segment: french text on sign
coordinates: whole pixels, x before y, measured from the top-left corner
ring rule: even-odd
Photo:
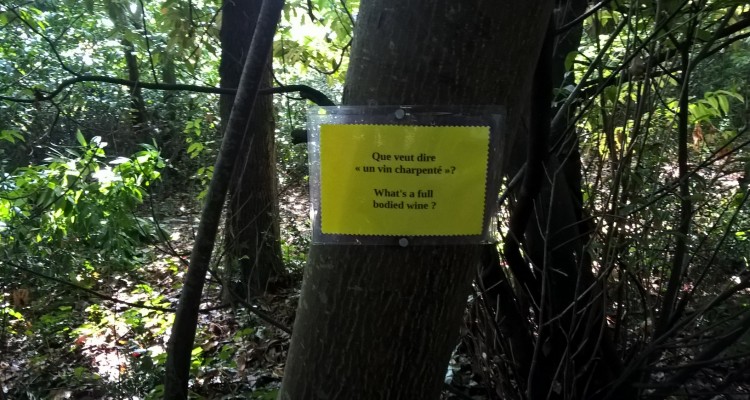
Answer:
[[[377,162],[384,161],[415,161],[415,154],[382,154],[378,152],[373,152],[371,158]],[[421,162],[431,162],[436,160],[436,156],[422,153],[416,156],[416,161]]]
[[[320,221],[322,234],[394,236],[398,235],[425,236],[482,235],[483,231],[490,131],[489,126],[422,126],[400,125],[321,124],[319,133],[320,159]]]

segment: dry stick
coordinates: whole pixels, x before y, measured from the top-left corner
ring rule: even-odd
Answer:
[[[208,190],[189,266],[169,342],[164,391],[166,399],[187,399],[188,383],[191,354],[195,337],[201,296],[214,245],[223,206],[234,165],[241,141],[258,93],[262,76],[284,2],[283,0],[265,0],[262,5],[251,44],[245,63],[220,152],[214,167],[214,172]]]

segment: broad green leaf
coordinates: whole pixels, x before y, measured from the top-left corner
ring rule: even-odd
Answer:
[[[566,58],[564,63],[565,69],[566,71],[570,71],[573,70],[574,63],[576,58],[579,54],[579,52],[577,51],[572,51],[566,55]]]
[[[204,146],[202,143],[198,142],[194,142],[188,147],[187,151],[191,158],[194,158],[198,156],[202,150],[203,150]]]
[[[80,145],[84,147],[88,146],[87,145],[87,143],[83,135],[80,130],[77,130],[76,133],[76,138]]]
[[[706,99],[708,103],[713,109],[718,111],[720,109],[718,100],[715,96],[711,96]]]
[[[4,140],[14,144],[16,143],[16,140],[25,141],[25,138],[21,134],[14,130],[3,130],[1,131],[0,132],[0,140]]]
[[[720,110],[724,115],[729,114],[730,110],[729,102],[727,97],[724,95],[717,95],[716,97],[718,101]]]
[[[714,92],[717,94],[721,94],[732,97],[744,103],[744,97],[740,94],[739,93],[727,90],[718,90]]]

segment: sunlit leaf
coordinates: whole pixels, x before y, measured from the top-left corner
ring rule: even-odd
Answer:
[[[83,135],[80,130],[76,130],[76,138],[78,142],[81,146],[86,147],[87,145],[87,143]]]

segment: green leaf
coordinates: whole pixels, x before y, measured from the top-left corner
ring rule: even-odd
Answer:
[[[88,146],[87,145],[87,143],[83,135],[80,130],[77,130],[76,133],[76,138],[80,145],[84,147]]]
[[[603,91],[604,98],[609,102],[613,104],[616,104],[617,102],[618,88],[614,86],[608,86],[610,87],[606,87]]]
[[[573,68],[575,60],[579,53],[578,51],[573,51],[567,54],[564,62],[564,66],[566,71],[571,71]]]
[[[204,146],[202,143],[198,142],[194,142],[188,147],[187,151],[191,158],[194,158],[198,156],[202,150],[203,150]]]
[[[728,98],[724,95],[717,95],[716,98],[719,104],[719,108],[723,114],[727,115],[730,111],[730,108]]]
[[[719,103],[716,97],[712,96],[706,99],[709,105],[715,110],[719,110]]]
[[[721,94],[732,97],[744,103],[744,97],[740,94],[739,93],[727,90],[718,90],[714,93],[719,94]]]
[[[25,141],[25,139],[23,135],[18,132],[14,130],[4,130],[0,131],[0,140],[4,140],[14,144],[16,143],[16,140]]]
[[[24,319],[23,315],[19,312],[18,312],[11,308],[5,308],[3,309],[6,314],[18,320],[23,321]]]

